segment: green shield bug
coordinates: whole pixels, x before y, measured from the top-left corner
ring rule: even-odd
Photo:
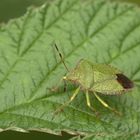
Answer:
[[[63,78],[63,80],[72,82],[74,84],[78,85],[77,89],[75,91],[71,97],[70,100],[63,104],[57,111],[61,110],[64,107],[74,100],[74,99],[79,92],[80,91],[81,91],[85,92],[87,104],[90,109],[94,111],[96,110],[91,106],[90,98],[89,97],[89,93],[93,93],[102,105],[120,115],[121,113],[116,110],[110,106],[104,101],[99,97],[98,93],[100,93],[106,95],[120,95],[128,91],[134,87],[133,82],[128,78],[118,69],[109,65],[96,63],[93,63],[87,60],[83,59],[79,61],[79,62],[73,70],[69,71],[63,59],[62,55],[59,50],[56,44],[55,43],[55,47],[64,65],[68,72]]]

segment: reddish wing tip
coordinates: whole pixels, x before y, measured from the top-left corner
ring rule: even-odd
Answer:
[[[133,82],[124,75],[122,74],[116,74],[117,76],[117,81],[122,85],[124,89],[130,89],[134,87],[134,86]]]

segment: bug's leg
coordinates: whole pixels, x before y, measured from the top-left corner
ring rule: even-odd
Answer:
[[[95,97],[100,101],[102,105],[116,113],[117,115],[121,116],[122,114],[123,113],[119,112],[113,108],[111,107],[104,101],[94,92]]]
[[[79,93],[80,87],[78,87],[70,98],[70,100],[69,100],[59,107],[54,113],[56,114],[62,110],[63,110],[63,108],[73,101],[77,94]]]
[[[89,95],[88,91],[86,91],[86,96],[87,106],[92,110],[95,112],[96,111],[91,105]]]
[[[97,113],[96,109],[94,109],[91,105],[89,96],[88,89],[86,92],[86,97],[87,105],[90,109],[96,113],[96,115],[98,115],[98,111]]]

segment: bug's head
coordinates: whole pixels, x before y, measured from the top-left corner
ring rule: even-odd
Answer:
[[[70,71],[72,72],[67,73],[67,75],[63,77],[63,80],[69,81],[73,81],[73,82],[78,80],[79,78],[76,72],[74,71]]]
[[[88,72],[92,72],[92,67],[89,61],[82,59],[81,59],[74,69],[73,69],[67,73],[67,75],[62,79],[76,83],[79,82],[80,84],[83,80],[84,82],[86,77],[87,80],[90,76],[91,78],[92,73],[91,75],[89,74],[88,73]]]

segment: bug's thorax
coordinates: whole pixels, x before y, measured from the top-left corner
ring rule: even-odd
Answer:
[[[91,83],[93,83],[94,78],[93,74],[94,75],[92,67],[92,65],[90,65],[88,61],[84,60],[81,60],[74,69],[67,73],[67,75],[63,77],[64,80],[69,81],[75,84],[81,85],[82,89],[89,89],[91,85]]]

